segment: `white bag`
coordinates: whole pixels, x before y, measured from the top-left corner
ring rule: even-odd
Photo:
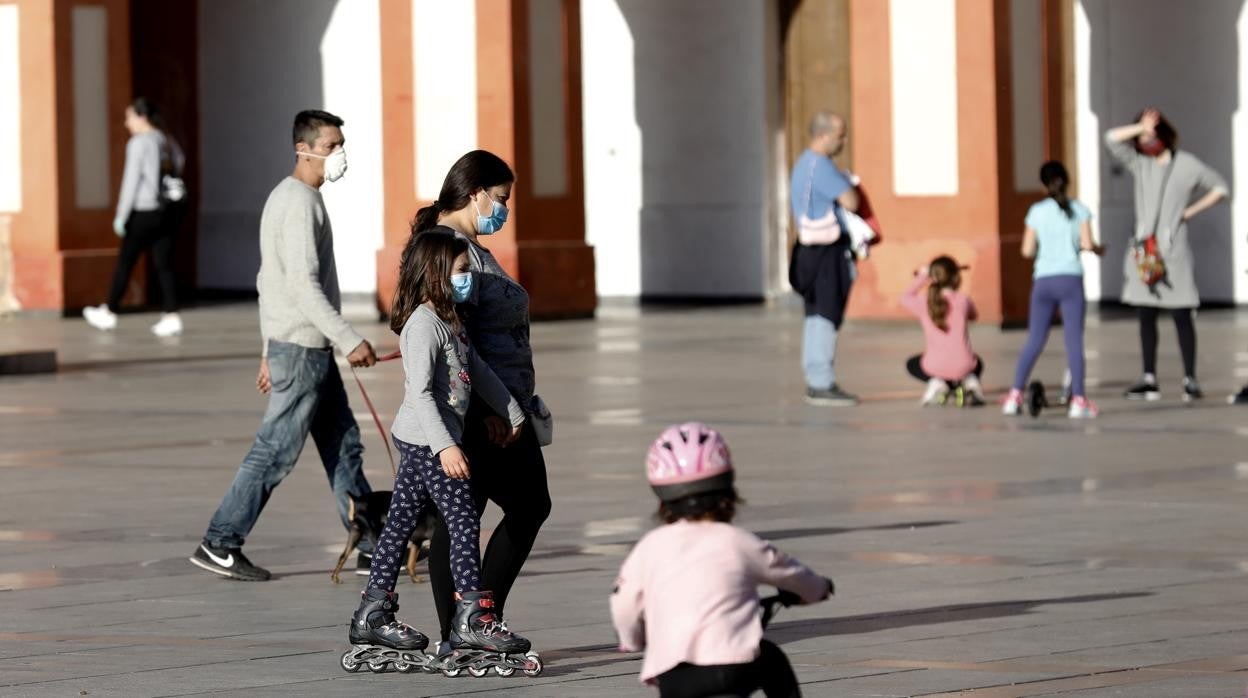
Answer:
[[[876,239],[876,233],[862,218],[852,211],[844,210],[843,214],[851,241],[851,247],[858,259],[866,259],[869,255],[870,244]]]
[[[805,202],[803,210],[797,219],[798,241],[803,245],[827,245],[835,243],[839,238],[842,232],[839,220],[836,215],[836,202],[831,202],[825,215],[817,219],[810,218],[805,214],[809,212],[812,197],[813,179],[817,161],[813,158],[805,194]]]
[[[553,443],[553,416],[540,396],[534,395],[530,405],[529,412],[534,432],[540,446],[547,446]]]

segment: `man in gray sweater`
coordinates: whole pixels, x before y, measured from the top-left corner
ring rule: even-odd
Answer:
[[[275,187],[265,204],[260,223],[261,265],[257,280],[263,350],[256,388],[270,396],[268,406],[251,448],[190,561],[201,568],[234,580],[267,581],[271,573],[252,564],[240,550],[274,489],[293,468],[311,432],[346,526],[349,497],[360,497],[372,491],[362,472],[362,443],[333,354],[334,346],[344,353],[352,366],[368,367],[377,363],[374,349],[342,317],[331,224],[319,190],[324,182],[338,180],[346,170],[342,119],[323,111],[301,111],[295,118],[293,136],[296,159],[294,172]]]

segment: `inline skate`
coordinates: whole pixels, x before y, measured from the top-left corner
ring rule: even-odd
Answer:
[[[500,616],[495,612],[492,591],[456,593],[456,611],[448,643],[442,649],[446,650],[437,657],[435,668],[448,677],[455,677],[465,670],[474,677],[483,677],[492,670],[501,677],[512,676],[518,669],[528,676],[538,676],[544,668],[540,659],[531,649],[530,641],[510,631]]]
[[[428,671],[434,658],[422,652],[429,644],[428,638],[417,630],[395,618],[395,613],[398,609],[397,594],[376,589],[369,589],[364,592],[362,603],[353,616],[349,633],[349,639],[353,646],[343,654],[340,661],[343,669],[349,672],[356,672],[365,667],[375,673],[385,672],[391,666],[398,672]]]

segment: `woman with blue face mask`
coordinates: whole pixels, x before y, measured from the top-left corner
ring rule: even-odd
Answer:
[[[504,517],[493,533],[482,557],[482,588],[494,591],[494,608],[502,619],[508,595],[551,508],[545,464],[534,423],[534,415],[548,415],[535,394],[535,377],[530,344],[529,297],[522,285],[508,275],[481,239],[498,232],[506,222],[515,175],[504,161],[488,151],[476,150],[461,157],[448,172],[437,200],[417,213],[412,234],[449,233],[467,241],[471,280],[453,278],[458,313],[476,350],[529,416],[516,442],[506,446],[510,424],[474,396],[465,419],[462,447],[469,463],[472,489],[479,514],[490,500],[502,508]],[[442,642],[447,641],[454,612],[453,583],[450,568],[447,530],[439,525],[430,544],[430,580],[441,623]]]

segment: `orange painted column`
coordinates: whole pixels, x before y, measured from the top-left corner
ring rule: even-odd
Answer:
[[[983,321],[1000,322],[1007,319],[1003,296],[1001,240],[1004,208],[1002,185],[1012,165],[999,156],[999,148],[1010,138],[1008,132],[998,137],[1008,118],[1009,93],[998,89],[1000,75],[1009,75],[1008,49],[1004,65],[1000,64],[1000,2],[993,0],[959,0],[956,4],[956,37],[958,193],[948,196],[897,196],[894,191],[889,2],[875,0],[853,0],[850,8],[852,85],[851,142],[855,170],[862,178],[885,232],[885,242],[874,249],[870,261],[860,265],[861,274],[849,307],[852,317],[904,317],[897,299],[912,279],[913,270],[944,253],[971,267],[964,275],[963,289],[973,297]],[[951,134],[932,133],[931,138],[955,137]]]
[[[16,0],[19,9],[22,163],[22,206],[12,219],[12,230],[15,294],[23,309],[73,310],[105,299],[119,243],[112,230],[113,206],[123,167],[126,138],[121,115],[130,99],[129,0]],[[90,116],[107,119],[110,200],[105,207],[81,208],[76,204],[73,39],[73,8],[80,6],[101,7],[106,14],[107,114]],[[136,270],[127,300],[142,299],[144,275]]]
[[[501,232],[483,240],[507,271],[518,279],[530,294],[533,318],[575,317],[592,315],[596,306],[593,249],[585,242],[580,69],[579,0],[560,1],[562,71],[559,77],[563,100],[564,190],[556,195],[540,195],[534,191],[534,143],[530,102],[529,11],[527,0],[477,0],[477,103],[478,147],[495,153],[511,164],[518,177],[512,196],[508,223]],[[378,307],[385,313],[393,297],[400,255],[416,210],[429,202],[415,200],[415,138],[412,131],[416,106],[413,93],[411,15],[410,0],[381,0],[382,107],[385,191],[385,244],[378,254]]]

